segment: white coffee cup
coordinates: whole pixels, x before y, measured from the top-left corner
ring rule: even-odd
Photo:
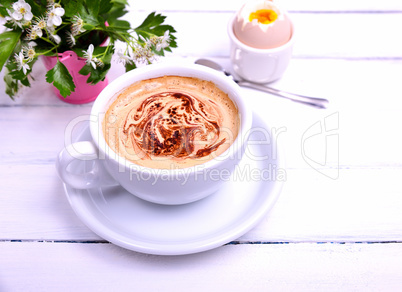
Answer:
[[[76,142],[63,149],[59,154],[56,165],[59,175],[64,182],[74,188],[83,189],[119,184],[129,192],[145,200],[156,203],[172,205],[194,202],[216,192],[227,179],[223,179],[219,176],[229,176],[242,159],[248,139],[252,123],[252,112],[242,98],[242,94],[238,85],[225,75],[209,68],[195,64],[183,65],[155,64],[136,69],[122,75],[107,86],[100,94],[94,103],[91,112],[90,130],[93,141]],[[105,112],[117,96],[120,91],[137,81],[164,76],[168,75],[192,77],[204,80],[211,81],[229,96],[237,107],[240,120],[240,125],[237,137],[227,151],[211,160],[196,166],[180,169],[156,169],[140,166],[119,156],[110,148],[105,140],[102,129],[102,123]],[[93,167],[85,175],[70,173],[68,166],[75,161],[82,161],[93,160]]]
[[[290,19],[292,30],[292,34],[290,40],[282,46],[270,49],[260,49],[251,47],[241,42],[235,35],[233,29],[234,22],[237,17],[236,13],[230,20],[227,27],[227,31],[230,39],[230,57],[234,72],[245,80],[256,83],[267,83],[272,82],[282,77],[287,68],[292,56],[293,47],[295,38],[294,27],[293,23],[288,16],[289,21]]]

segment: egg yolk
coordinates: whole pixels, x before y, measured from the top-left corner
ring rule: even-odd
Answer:
[[[267,9],[261,9],[254,12],[250,13],[249,17],[249,21],[251,22],[255,19],[257,19],[259,23],[265,24],[269,24],[275,21],[278,17],[277,13],[275,11]]]

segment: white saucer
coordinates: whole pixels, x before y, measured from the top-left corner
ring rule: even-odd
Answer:
[[[253,129],[260,129],[251,134],[246,153],[238,168],[221,190],[206,198],[190,204],[172,206],[155,204],[144,201],[127,192],[122,187],[118,186],[87,190],[78,190],[65,185],[66,194],[73,209],[79,218],[94,232],[104,239],[124,248],[143,253],[162,255],[177,255],[194,253],[204,251],[218,247],[236,239],[254,227],[267,213],[275,203],[280,193],[283,183],[277,173],[285,170],[279,165],[274,138],[263,133],[270,130],[258,116],[254,115]],[[87,126],[75,141],[83,141],[92,139]],[[72,171],[81,171],[77,165],[72,165]]]

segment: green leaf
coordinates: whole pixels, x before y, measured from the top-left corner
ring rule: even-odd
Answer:
[[[65,65],[63,64],[58,60],[56,64],[52,69],[47,72],[46,77],[46,81],[49,83],[53,83],[54,86],[59,90],[61,95],[64,97],[70,96],[71,92],[74,92],[76,86],[75,85],[73,81],[73,79]]]
[[[0,35],[0,71],[1,71],[5,63],[9,58],[12,54],[17,44],[22,33],[23,32],[15,31],[8,31],[10,32],[5,32],[1,34]]]
[[[4,7],[0,5],[0,15],[4,17],[5,16],[9,16],[9,14],[6,8],[7,7]]]
[[[99,11],[99,7],[87,7],[90,6],[99,6],[99,4],[93,5],[91,2],[86,5],[81,4],[79,5],[78,6],[78,12],[84,21],[85,22],[95,26],[99,25],[98,18],[97,20],[98,15],[97,12]],[[89,0],[92,1],[94,0]]]
[[[125,67],[126,72],[133,70],[137,68],[135,64],[136,63],[133,63],[129,64],[131,63],[127,63],[126,62]]]
[[[79,8],[79,6],[82,6],[82,3],[78,3],[78,1],[76,0],[71,0],[64,3],[63,2],[63,6],[65,10],[65,12],[64,16],[68,17],[72,17],[78,14]]]
[[[119,21],[118,19],[125,15],[127,13],[126,6],[123,4],[117,4],[115,2],[111,10],[108,12],[107,17],[107,22],[108,22],[110,26],[120,26],[116,23]]]
[[[87,81],[87,83],[95,84],[105,79],[108,72],[111,66],[111,60],[114,52],[113,48],[109,47],[96,47],[94,51],[94,55],[104,55],[100,58],[104,64],[102,67],[97,67],[94,69],[91,64],[86,64],[78,73],[85,76],[89,75]]]
[[[149,38],[153,36],[163,36],[168,29],[170,38],[169,46],[165,48],[159,52],[155,52],[159,55],[163,56],[165,51],[171,51],[170,47],[171,48],[177,47],[176,39],[173,35],[176,31],[172,26],[163,24],[165,20],[166,16],[152,12],[148,16],[141,25],[134,29],[137,34],[145,38]]]
[[[111,40],[111,42],[114,42],[115,40],[119,40],[123,42],[126,42],[126,38],[125,40],[119,33],[116,33],[111,31],[107,31],[107,34]]]
[[[24,74],[22,70],[18,70],[15,62],[9,62],[6,66],[9,72],[8,74],[14,79],[19,80],[20,80],[23,85],[28,86],[29,86],[29,81],[27,77],[31,72],[32,70],[31,62],[29,65],[31,69],[27,70],[27,74]]]
[[[159,35],[154,32],[158,29],[158,26],[162,24],[164,21],[166,17],[160,14],[156,14],[155,12],[151,12],[147,17],[143,22],[143,23],[133,30],[137,33],[144,36],[145,37],[149,37],[149,35]]]
[[[29,65],[31,66],[26,75],[20,70],[17,69],[17,65],[15,62],[9,61],[6,63],[5,67],[5,71],[4,80],[6,85],[6,89],[5,91],[13,100],[16,93],[17,95],[19,88],[20,90],[21,85],[29,87],[30,85],[29,79],[28,76],[32,70],[32,66],[36,61],[38,59],[34,59]]]
[[[85,76],[90,74],[91,72],[92,69],[93,71],[93,67],[90,65],[87,64],[85,65],[80,69],[79,74],[83,75]]]
[[[99,82],[104,80],[111,66],[111,64],[105,64],[102,68],[98,68],[94,69],[91,65],[85,65],[78,73],[85,76],[88,75],[87,83],[95,84]]]
[[[110,22],[108,27],[106,27],[106,30],[113,31],[122,32],[126,32],[131,29],[130,23],[128,21],[122,20],[116,20],[111,23]]]
[[[45,14],[47,9],[47,1],[45,0],[25,0],[31,7],[31,12],[36,16],[40,16]],[[12,1],[15,2],[17,1]]]
[[[125,43],[130,36],[130,32],[129,32],[131,29],[130,24],[126,21],[120,20],[116,20],[111,23],[110,24],[108,20],[109,26],[105,27],[104,30],[105,32],[109,37],[112,43],[116,40],[119,40]]]
[[[100,6],[99,0],[86,0],[86,6],[89,13],[92,17],[97,18],[98,14],[99,14]]]
[[[11,75],[10,75],[8,70],[6,67],[5,72],[4,79],[6,87],[6,91],[5,89],[6,94],[10,96],[10,98],[14,100],[14,96],[15,96],[17,92],[19,87],[18,82],[18,80],[13,79]]]
[[[95,29],[95,26],[94,26],[90,24],[84,24],[83,27],[83,29],[87,30],[91,30]]]
[[[113,3],[117,3],[127,6],[125,5],[129,5],[128,4],[127,0],[112,0]]]
[[[101,3],[98,5],[100,6],[99,10],[99,14],[103,14],[108,12],[112,9],[113,5],[114,4],[110,1],[112,0],[101,0]]]
[[[11,7],[11,4],[15,2],[14,0],[2,0],[1,6],[2,5],[5,7]]]

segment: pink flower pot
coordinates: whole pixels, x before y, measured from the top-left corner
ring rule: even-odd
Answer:
[[[66,51],[59,54],[59,59],[66,67],[70,73],[76,86],[75,91],[65,98],[61,95],[58,89],[54,86],[54,91],[59,98],[64,101],[73,104],[82,104],[91,102],[95,100],[101,91],[105,88],[108,83],[107,77],[104,81],[101,81],[94,85],[87,83],[88,76],[85,76],[78,73],[82,68],[85,64],[85,59],[78,57],[76,53],[72,51]],[[44,56],[42,59],[45,66],[48,71],[53,68],[57,62],[57,57]]]

